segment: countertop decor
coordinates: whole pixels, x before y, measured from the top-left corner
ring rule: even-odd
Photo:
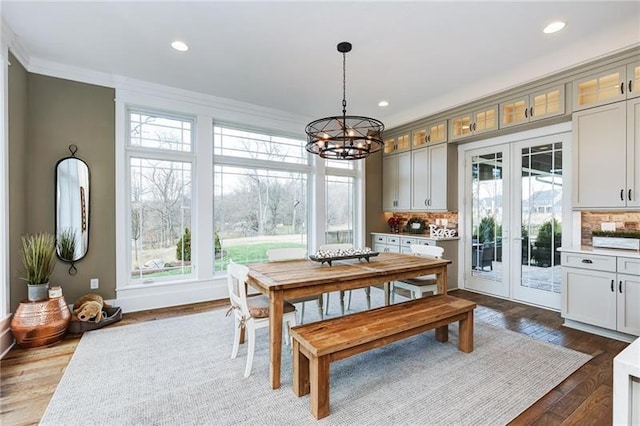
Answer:
[[[426,227],[425,221],[418,217],[411,217],[407,222],[405,229],[407,233],[416,234],[424,234]]]

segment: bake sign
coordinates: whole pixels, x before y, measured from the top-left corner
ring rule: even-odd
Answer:
[[[456,230],[452,229],[443,228],[439,228],[435,225],[429,223],[430,237],[435,238],[447,238],[454,237],[456,233]]]

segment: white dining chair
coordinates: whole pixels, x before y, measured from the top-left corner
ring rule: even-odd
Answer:
[[[336,243],[332,244],[325,244],[320,246],[318,250],[321,251],[329,251],[348,250],[354,248],[353,244],[347,243]],[[366,295],[367,305],[368,309],[371,309],[370,291],[370,287],[364,288]],[[345,291],[340,291],[341,315],[344,315],[344,301]],[[326,314],[330,313],[329,312],[329,307],[330,295],[331,294],[327,293],[326,308]],[[349,291],[347,309],[350,309],[351,297],[351,290],[347,290]]]
[[[430,292],[437,295],[437,279],[436,275],[432,274],[404,280],[392,282],[391,287],[391,303],[393,303],[395,299],[395,288],[402,288],[410,291],[412,299],[423,297],[423,294]],[[445,248],[438,246],[414,244],[410,246],[412,254],[437,259],[441,259]]]
[[[261,295],[246,296],[246,282],[249,271],[247,267],[230,261],[227,267],[227,280],[231,311],[234,315],[235,323],[234,339],[231,359],[235,359],[238,353],[242,328],[244,327],[248,344],[246,365],[243,377],[250,377],[255,349],[255,330],[269,326],[269,300],[267,296]],[[283,324],[285,328],[285,343],[290,344],[289,327],[296,325],[295,306],[285,301],[283,313]]]
[[[300,259],[305,259],[307,252],[305,248],[297,248],[286,248],[272,249],[267,251],[266,254],[269,262],[278,261],[282,261]],[[319,310],[320,319],[322,320],[324,316],[323,313],[323,295],[321,294],[291,299],[287,299],[287,301],[294,304],[301,303],[300,316],[300,324],[304,323],[305,302],[310,302],[317,301],[317,303]]]

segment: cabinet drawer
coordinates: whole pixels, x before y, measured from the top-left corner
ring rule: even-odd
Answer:
[[[634,275],[640,275],[640,259],[633,258],[617,257],[617,272],[620,273]]]
[[[595,270],[612,272],[616,272],[616,256],[610,256],[598,255],[579,253],[562,253],[562,265],[568,267],[572,267]]]
[[[387,236],[386,239],[386,243],[392,245],[392,244],[399,245],[400,243],[400,237],[394,236]]]
[[[382,235],[375,234],[373,239],[374,243],[386,244],[387,238],[386,236]]]
[[[402,236],[400,245],[403,247],[409,247],[409,246],[414,244],[425,245],[435,245],[435,241],[417,237],[403,237]]]

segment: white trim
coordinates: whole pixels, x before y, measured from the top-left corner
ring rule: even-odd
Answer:
[[[563,325],[570,328],[606,337],[626,342],[632,342],[639,337],[612,330],[568,319],[565,319]]]
[[[458,145],[458,207],[459,205],[458,217],[460,240],[458,247],[458,282],[458,287],[462,289],[466,289],[464,257],[466,244],[470,236],[466,235],[466,229],[464,225],[469,218],[467,217],[465,199],[466,190],[465,186],[466,182],[466,164],[465,159],[467,151],[485,147],[510,143],[514,141],[523,141],[561,133],[571,132],[572,128],[572,124],[570,121],[553,125],[496,137]],[[563,146],[563,162],[566,161],[570,165],[569,158],[566,158],[566,150]],[[566,225],[567,229],[572,229],[573,225],[570,220]],[[563,215],[563,221],[567,218]],[[563,235],[563,242],[566,240]],[[563,203],[563,209],[566,207]]]
[[[199,281],[172,283],[161,285],[155,285],[147,286],[141,285],[124,287],[116,289],[117,294],[116,305],[120,307],[124,313],[174,306],[184,305],[208,301],[219,300],[224,299],[228,297],[228,290],[226,286],[226,277],[222,276],[214,279]]]
[[[14,345],[15,343],[14,337],[10,329],[10,323],[13,315],[9,314],[0,321],[0,359],[2,359]]]
[[[8,110],[8,77],[9,55],[8,46],[3,37],[0,43],[0,99],[2,99],[0,106],[0,215],[0,318],[7,316],[11,310],[10,303],[10,280],[9,221],[9,142],[8,129],[9,125]],[[0,24],[0,33],[4,37],[4,20]],[[5,348],[1,345],[5,343],[4,338],[0,344],[0,353]],[[4,334],[5,330],[0,329],[0,333]]]

